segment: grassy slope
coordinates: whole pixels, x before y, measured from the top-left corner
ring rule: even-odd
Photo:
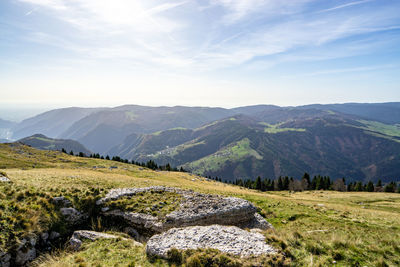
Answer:
[[[386,138],[393,141],[400,142],[400,125],[396,124],[397,125],[391,125],[382,123],[375,121],[360,120],[358,121],[365,125],[365,126],[359,128],[361,128],[367,131],[366,132],[376,136]]]
[[[259,124],[266,126],[264,129],[264,132],[267,133],[273,134],[278,133],[290,131],[303,132],[304,132],[307,130],[303,128],[281,128],[281,126],[283,123],[272,124],[268,124],[268,123],[263,122]]]
[[[215,153],[211,155],[202,158],[193,162],[184,165],[184,169],[195,170],[199,174],[203,174],[207,171],[216,171],[221,168],[228,161],[239,161],[244,159],[248,157],[253,157],[261,161],[262,156],[256,151],[250,147],[250,141],[247,137],[237,142],[227,146],[219,150]]]
[[[162,185],[193,189],[200,192],[211,193],[241,197],[249,200],[256,204],[267,218],[275,227],[277,231],[266,233],[268,239],[292,258],[293,265],[306,266],[331,265],[335,260],[340,266],[349,265],[375,266],[384,262],[397,267],[400,263],[400,194],[373,193],[303,192],[299,193],[279,192],[263,193],[211,181],[190,174],[167,172],[156,172],[134,166],[103,160],[73,157],[56,152],[40,151],[25,147],[11,148],[3,143],[0,147],[0,166],[18,188],[28,188],[32,191],[64,193],[75,192],[87,193],[89,189],[108,189],[116,187],[139,187],[153,185]],[[43,266],[63,266],[92,265],[125,266],[129,263],[136,262],[136,266],[149,266],[154,265],[145,257],[144,248],[134,248],[129,244],[107,241],[99,241],[85,245],[85,250],[75,253],[62,252],[58,255],[53,255],[41,260]],[[108,168],[92,169],[92,165],[108,167],[112,165],[118,166],[118,169],[110,170]],[[165,261],[158,261],[157,264],[165,265]],[[0,190],[4,189],[0,184]]]

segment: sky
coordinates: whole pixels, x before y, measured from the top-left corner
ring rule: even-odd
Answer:
[[[230,107],[258,104],[272,104],[286,106],[316,103],[385,102],[400,101],[400,0],[215,0],[162,0],[0,0],[0,104],[2,108],[49,108],[69,106],[115,106],[124,104],[159,105],[213,106]]]

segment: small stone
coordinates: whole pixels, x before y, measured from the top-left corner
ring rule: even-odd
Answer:
[[[60,234],[58,232],[52,231],[49,236],[50,241],[51,240],[54,240],[60,237]]]
[[[36,258],[36,248],[33,246],[36,245],[36,239],[34,238],[28,238],[22,240],[20,245],[19,246],[16,251],[15,263],[18,265],[23,265],[30,261],[31,261]]]
[[[47,242],[48,238],[49,238],[49,234],[46,232],[44,232],[40,234],[40,236],[43,241],[43,242]]]
[[[1,176],[0,174],[0,182],[5,182],[5,183],[10,182],[12,181],[8,178],[4,176]]]

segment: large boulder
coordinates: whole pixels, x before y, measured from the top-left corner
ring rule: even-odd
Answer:
[[[276,250],[265,242],[265,238],[262,234],[249,232],[234,226],[210,225],[212,226],[195,226],[183,228],[173,228],[164,233],[152,236],[147,242],[146,253],[150,256],[156,256],[164,258],[167,258],[168,252],[173,248],[181,250],[208,248],[217,249],[222,252],[235,255],[239,255],[245,257],[253,255],[257,256],[267,254],[276,253]]]
[[[112,219],[118,219],[139,230],[146,233],[150,236],[155,233],[160,233],[169,229],[179,227],[201,225],[205,226],[214,224],[238,226],[244,228],[252,228],[267,229],[273,227],[268,222],[257,213],[257,209],[251,202],[239,198],[197,193],[190,190],[185,190],[159,186],[154,187],[140,188],[112,189],[105,197],[97,201],[97,205],[104,206],[102,209],[103,215]],[[149,214],[125,211],[121,209],[112,209],[106,204],[124,198],[132,198],[137,194],[141,194],[146,192],[157,193],[167,192],[174,193],[181,195],[181,199],[178,207],[173,211],[161,218]]]

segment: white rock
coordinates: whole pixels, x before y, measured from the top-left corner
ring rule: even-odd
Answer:
[[[243,199],[232,197],[224,197],[216,195],[201,194],[188,190],[184,190],[176,188],[157,186],[142,188],[131,188],[113,189],[103,198],[97,201],[98,206],[123,197],[130,197],[136,194],[146,192],[174,192],[181,195],[182,199],[178,208],[161,219],[147,214],[139,213],[127,212],[119,210],[110,210],[103,206],[102,211],[105,216],[122,219],[129,225],[141,230],[150,230],[156,233],[162,232],[171,228],[178,227],[201,225],[210,225],[214,224],[239,226],[245,228],[254,228],[267,229],[273,227],[266,220],[256,213],[256,207],[250,202]]]
[[[12,181],[8,178],[4,176],[1,176],[0,174],[0,182],[10,182]]]
[[[146,253],[151,256],[158,256],[163,258],[167,258],[167,254],[170,249],[175,248],[181,250],[204,248],[213,248],[229,254],[238,255],[245,257],[253,255],[259,256],[257,255],[276,253],[276,250],[265,242],[265,237],[259,233],[251,233],[234,226],[210,225],[212,226],[197,226],[182,228],[173,228],[161,234],[151,237],[147,243],[146,249]]]

